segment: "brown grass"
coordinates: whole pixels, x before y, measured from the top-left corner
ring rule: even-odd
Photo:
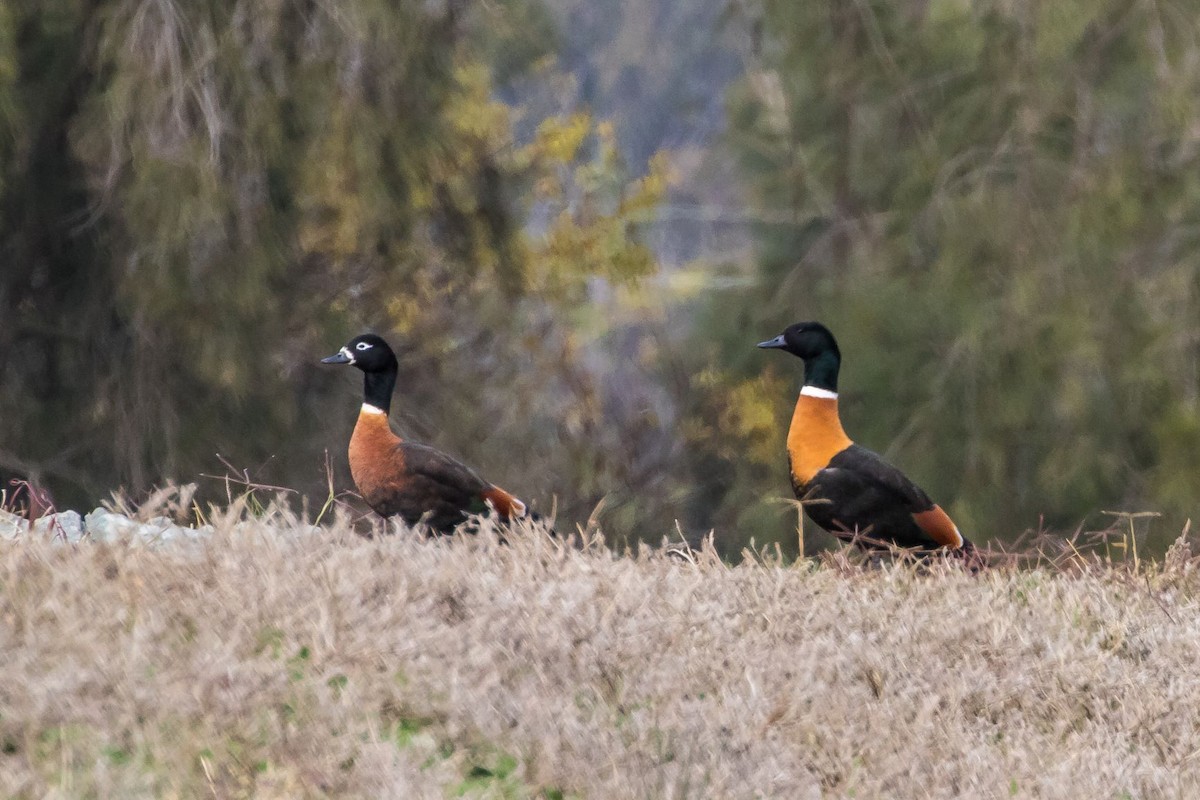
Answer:
[[[1198,565],[1180,545],[1162,565],[990,571],[976,578],[950,567],[864,569],[808,562],[787,567],[758,561],[731,568],[712,556],[614,555],[597,546],[574,550],[531,530],[502,546],[492,535],[427,542],[409,534],[362,540],[341,523],[316,535],[284,532],[296,524],[280,515],[240,523],[236,513],[220,521],[211,542],[158,548],[94,544],[72,547],[29,539],[0,546],[0,796],[227,797],[252,796],[685,798],[690,797],[1186,797],[1200,784]]]

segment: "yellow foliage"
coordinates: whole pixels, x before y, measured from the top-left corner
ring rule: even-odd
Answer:
[[[779,398],[787,394],[785,382],[769,369],[755,377],[730,383],[731,378],[721,371],[711,367],[696,374],[692,380],[694,390],[703,394],[722,398],[715,415],[715,425],[705,424],[695,417],[684,422],[685,437],[692,442],[703,441],[709,448],[719,441],[718,453],[723,457],[740,462],[764,465],[777,465],[783,457],[784,419],[777,414]]]
[[[676,179],[671,170],[667,153],[659,152],[650,158],[647,174],[631,184],[630,191],[621,201],[620,213],[631,216],[641,214],[648,217],[662,201],[668,188]]]
[[[493,143],[507,141],[510,131],[511,108],[505,104],[492,98],[490,91],[490,75],[486,64],[475,62],[458,66],[455,71],[455,78],[461,91],[451,94],[446,116],[455,133],[476,141]]]
[[[625,175],[612,123],[602,121],[595,124],[588,114],[576,114],[569,117],[547,119],[539,125],[534,141],[519,152],[514,161],[530,165],[535,199],[548,206],[549,227],[527,241],[529,259],[525,268],[529,288],[563,298],[574,296],[591,279],[598,278],[624,284],[650,274],[656,266],[652,253],[637,240],[634,224],[648,218],[653,208],[661,201],[670,182],[668,159],[660,154],[651,160],[646,175],[629,180]]]
[[[355,162],[350,151],[353,140],[344,109],[334,108],[329,133],[313,145],[311,156],[296,166],[301,172],[300,184],[303,188],[300,204],[304,213],[297,230],[297,238],[302,252],[325,254],[335,261],[352,256],[358,252],[365,218],[362,193],[354,169]]]
[[[532,151],[557,163],[568,164],[575,159],[581,147],[593,129],[591,116],[584,113],[577,113],[565,119],[554,117],[546,119],[538,126]],[[602,128],[606,123],[600,123]],[[611,136],[611,125],[609,129]]]
[[[771,372],[765,372],[760,376],[734,384],[727,393],[727,402],[721,413],[720,426],[727,434],[731,434],[742,442],[741,458],[763,465],[779,463],[782,457],[782,444],[785,432],[777,412],[777,400],[787,391],[782,381]]]

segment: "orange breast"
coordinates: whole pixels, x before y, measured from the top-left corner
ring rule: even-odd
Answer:
[[[834,455],[852,444],[842,428],[838,412],[838,402],[836,398],[823,398],[801,395],[796,404],[788,434],[787,445],[793,482],[800,486],[807,484],[815,474],[826,466]]]
[[[349,462],[353,479],[360,492],[369,502],[372,495],[387,486],[395,486],[402,482],[404,466],[402,453],[397,447],[401,440],[391,431],[386,414],[364,411],[360,413],[349,444]]]

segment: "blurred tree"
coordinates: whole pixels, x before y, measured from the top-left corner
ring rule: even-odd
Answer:
[[[1200,169],[1200,49],[1195,18],[1181,6],[1116,1],[1055,3],[932,0],[794,3],[762,3],[760,61],[731,96],[732,142],[762,215],[755,286],[717,294],[699,327],[707,346],[689,449],[721,480],[724,494],[703,522],[727,531],[752,518],[789,538],[795,517],[769,500],[787,495],[782,440],[800,371],[797,365],[753,351],[754,342],[799,319],[820,318],[838,333],[844,350],[843,413],[853,437],[893,458],[945,505],[974,537],[1011,536],[1040,522],[1070,529],[1099,508],[1167,511],[1158,533],[1173,538],[1187,516],[1200,517],[1200,415]],[[760,408],[765,392],[775,410],[768,420]]]
[[[215,452],[270,482],[313,488],[321,484],[322,449],[342,455],[358,391],[345,376],[320,370],[315,360],[365,327],[394,333],[406,354],[399,422],[412,433],[462,454],[528,495],[568,493],[581,445],[566,463],[512,448],[538,430],[544,447],[585,436],[559,415],[563,405],[587,409],[588,387],[572,377],[571,332],[554,329],[555,310],[575,304],[589,279],[633,280],[653,266],[627,219],[657,194],[662,175],[627,183],[609,136],[588,118],[547,122],[529,145],[513,142],[511,109],[493,98],[493,75],[510,77],[547,52],[547,17],[527,0],[491,4],[356,2],[336,4],[147,0],[17,2],[0,9],[0,195],[3,199],[0,287],[0,470],[49,482],[61,504],[91,503],[119,485],[138,492],[152,484],[220,469]],[[556,217],[545,231],[525,233],[533,186]],[[561,396],[541,393],[550,374],[560,374]]]
[[[402,431],[464,457],[509,487],[559,505],[570,526],[607,498],[601,518],[610,533],[658,540],[677,516],[691,537],[714,527],[732,552],[749,539],[794,541],[781,441],[801,369],[752,345],[800,317],[826,320],[844,343],[844,414],[854,437],[892,457],[950,509],[973,537],[1008,536],[1040,522],[1070,528],[1095,511],[1120,507],[1166,511],[1156,530],[1171,537],[1200,498],[1200,173],[1200,40],[1186,8],[1115,0],[1053,3],[945,0],[730,4],[723,16],[712,2],[545,6],[536,0],[252,4],[246,0],[15,0],[0,6],[0,475],[43,479],[66,506],[220,469],[217,452],[265,480],[319,491],[324,448],[341,464],[359,390],[352,375],[320,370],[316,359],[367,327],[389,334],[402,349],[402,394],[394,415]],[[740,169],[757,225],[757,262],[658,272],[644,232],[664,194],[717,205],[739,195],[726,160]],[[729,95],[729,160],[703,152],[703,141],[722,125],[703,88],[736,70],[735,42],[748,42],[750,67]],[[728,231],[702,214],[667,260],[683,264],[703,249],[693,230]],[[670,190],[666,161],[648,155],[665,142],[680,149],[685,188]],[[610,123],[576,111],[588,105],[619,117]]]

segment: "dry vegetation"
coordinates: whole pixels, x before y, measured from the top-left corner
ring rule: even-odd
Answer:
[[[233,512],[209,542],[158,548],[99,544],[69,546],[31,539],[0,545],[0,793],[18,797],[256,796],[681,798],[686,797],[1184,797],[1200,784],[1198,566],[1181,543],[1158,565],[994,569],[976,578],[949,567],[863,569],[832,561],[783,566],[758,559],[733,567],[711,556],[615,555],[596,545],[573,549],[532,530],[502,546],[492,535],[426,542],[408,534],[363,540],[341,523],[318,534],[300,534],[283,514],[240,523]]]

